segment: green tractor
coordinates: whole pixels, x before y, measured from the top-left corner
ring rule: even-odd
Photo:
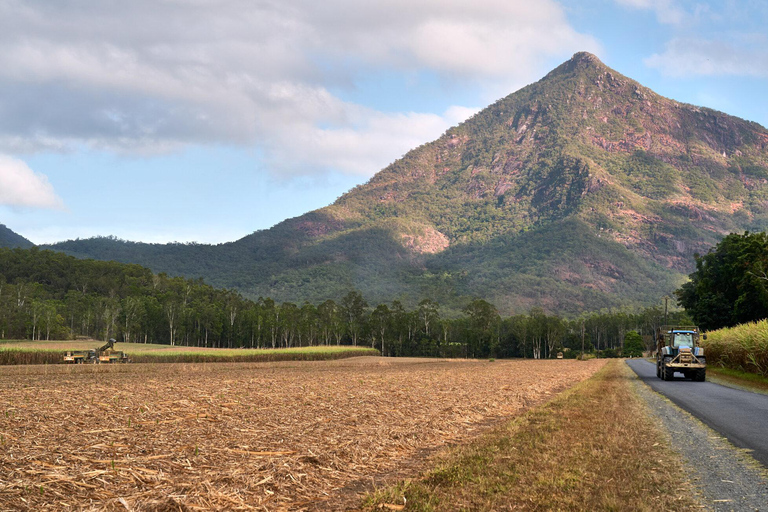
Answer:
[[[706,339],[706,335],[701,335],[697,326],[663,326],[657,332],[657,346],[656,355],[657,377],[666,380],[672,380],[675,372],[682,373],[685,378],[701,382],[705,381],[706,375],[706,361],[703,347],[700,346],[700,339]]]

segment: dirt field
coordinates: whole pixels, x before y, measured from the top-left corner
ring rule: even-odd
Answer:
[[[385,482],[387,475],[402,475],[416,469],[431,449],[470,438],[489,423],[510,416],[595,373],[604,361],[441,361],[364,357],[338,361],[289,363],[141,364],[110,366],[33,366],[0,368],[0,510],[336,510],[356,505],[356,493]]]

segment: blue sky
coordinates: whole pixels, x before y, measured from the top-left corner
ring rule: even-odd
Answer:
[[[228,242],[327,204],[414,147],[431,140],[486,105],[538,79],[577,51],[591,51],[609,66],[669,98],[721,110],[768,126],[768,3],[761,1],[613,0],[476,0],[309,1],[245,0],[88,1],[67,2],[0,0],[0,222],[38,244],[101,235],[148,242],[193,241],[213,243]]]

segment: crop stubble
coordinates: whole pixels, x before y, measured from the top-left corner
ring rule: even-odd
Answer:
[[[0,510],[285,510],[344,508],[345,487],[373,476],[401,471],[425,450],[468,439],[484,424],[510,416],[595,373],[604,361],[449,361],[401,360],[365,357],[339,361],[259,364],[249,363],[7,367],[0,369]]]

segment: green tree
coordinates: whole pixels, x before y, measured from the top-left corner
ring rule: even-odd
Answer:
[[[625,334],[623,355],[626,357],[642,357],[644,349],[645,349],[641,335],[635,331],[631,331]]]
[[[469,321],[470,333],[469,331],[470,344],[469,348],[471,357],[481,357],[489,355],[495,355],[495,350],[498,345],[499,327],[500,319],[497,308],[490,303],[482,299],[475,299],[464,308],[464,312],[469,316]]]
[[[335,338],[338,345],[340,342],[340,335],[338,336],[335,334],[340,331],[340,310],[338,306],[331,298],[321,303],[317,308],[317,312],[321,336],[325,345],[330,345],[330,339]]]
[[[439,304],[431,299],[425,299],[419,302],[418,309],[419,319],[424,327],[424,331],[427,337],[430,337],[430,325],[431,325],[439,321],[440,317],[439,312]]]
[[[350,335],[354,345],[356,346],[360,335],[365,326],[365,314],[368,304],[357,290],[352,290],[341,301],[341,305]]]
[[[704,256],[695,255],[696,270],[690,274],[690,281],[675,292],[678,302],[701,328],[710,330],[758,320],[768,317],[768,236],[764,233],[752,234],[746,231],[743,235],[731,234],[726,237]]]
[[[297,334],[300,311],[297,305],[289,302],[285,302],[280,307],[280,321],[281,345],[284,348],[288,348],[292,347]]]
[[[387,355],[385,342],[392,320],[392,314],[389,308],[386,304],[379,304],[373,311],[371,314],[372,340],[372,348],[375,344],[375,338],[378,337],[379,339],[381,354],[385,357]]]

